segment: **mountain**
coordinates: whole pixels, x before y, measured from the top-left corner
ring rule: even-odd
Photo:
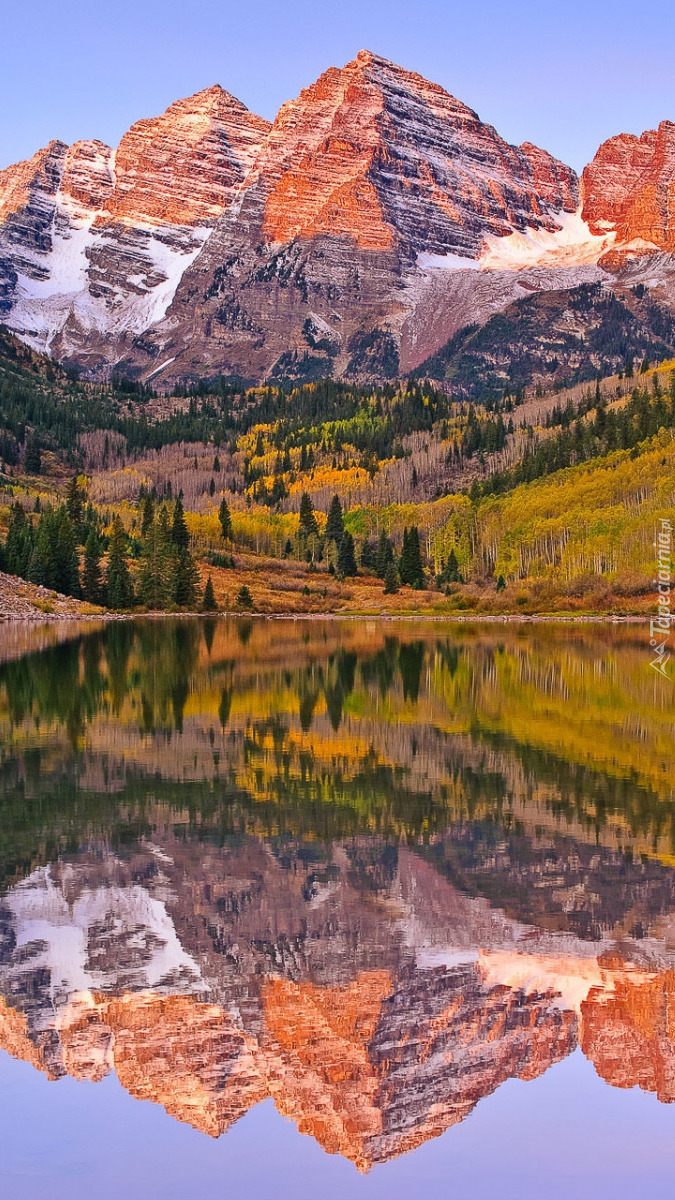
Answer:
[[[481,326],[470,326],[460,331],[439,350],[416,369],[417,376],[450,381],[455,389],[477,398],[503,392],[505,384],[512,393],[536,380],[546,380],[549,387],[559,383],[573,384],[620,372],[628,363],[675,357],[675,312],[658,304],[645,286],[613,290],[596,283],[566,289],[535,293],[510,303],[504,311],[493,315]]]
[[[670,214],[675,127],[666,121],[655,132],[609,139],[578,181],[574,171],[530,143],[512,147],[470,108],[422,77],[363,50],[343,68],[332,68],[282,108],[271,126],[217,86],[171,105],[162,116],[133,125],[114,152],[99,142],[52,143],[29,160],[0,172],[0,311],[7,323],[35,346],[94,374],[124,373],[165,386],[184,378],[237,374],[246,378],[393,377],[417,368],[464,326],[481,323],[523,296],[596,282],[618,290],[642,281],[665,306],[675,295],[675,272]]]
[[[172,105],[159,118],[139,121],[125,134],[115,152],[100,142],[79,142],[70,147],[56,140],[30,160],[0,172],[0,314],[37,348],[49,350],[57,359],[71,359],[90,369],[108,363],[112,346],[123,345],[164,313],[187,266],[201,250],[213,226],[232,199],[268,130],[268,123],[252,114],[218,85]]]

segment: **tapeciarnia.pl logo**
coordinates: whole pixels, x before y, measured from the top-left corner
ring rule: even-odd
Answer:
[[[657,556],[657,576],[654,581],[657,593],[657,615],[650,620],[650,645],[655,654],[649,665],[666,678],[671,678],[667,666],[670,656],[670,632],[673,618],[671,608],[672,574],[672,525],[669,519],[662,518],[659,523],[654,544]]]

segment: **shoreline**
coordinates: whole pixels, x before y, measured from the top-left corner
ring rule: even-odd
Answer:
[[[103,611],[99,613],[53,612],[18,615],[0,612],[0,625],[25,625],[127,621],[142,620],[227,619],[285,621],[377,621],[398,622],[411,620],[438,623],[469,624],[500,624],[504,623],[525,624],[541,623],[580,624],[648,624],[651,618],[646,614],[502,613],[450,613],[446,614],[411,612],[347,612],[305,613],[272,612],[266,613],[235,610],[211,612],[192,611],[180,612],[117,612]]]

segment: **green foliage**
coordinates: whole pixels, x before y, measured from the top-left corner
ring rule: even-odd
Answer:
[[[394,555],[392,543],[387,536],[386,532],[382,530],[379,536],[377,548],[375,555],[375,567],[376,573],[381,579],[386,579],[388,565],[394,562]]]
[[[376,553],[376,549],[370,540],[366,539],[362,544],[360,556],[360,561],[361,567],[365,570],[371,571],[375,569]]]
[[[5,549],[5,569],[11,574],[26,578],[33,545],[33,531],[23,507],[16,501],[12,508]]]
[[[340,545],[344,531],[344,527],[342,506],[338,494],[333,497],[327,516],[327,520],[325,530],[326,539],[334,541],[338,547]]]
[[[232,540],[233,536],[232,524],[230,511],[226,500],[223,496],[218,513],[223,538],[225,541]]]
[[[399,573],[401,582],[414,588],[421,588],[424,584],[424,575],[421,556],[419,533],[416,525],[404,530],[402,551],[399,563]]]
[[[143,541],[138,582],[138,597],[141,603],[153,610],[161,610],[170,606],[174,598],[174,562],[176,549],[172,542],[170,522],[167,509],[164,505],[149,527]]]
[[[85,546],[82,587],[83,598],[93,604],[101,604],[103,599],[103,586],[101,568],[101,551],[100,540],[96,529],[91,528],[89,532]]]
[[[134,590],[126,559],[127,539],[123,525],[119,516],[115,516],[109,543],[107,568],[105,578],[106,602],[109,608],[116,610],[125,610],[131,608],[134,602]]]
[[[36,527],[26,575],[29,581],[77,598],[80,594],[80,587],[76,532],[66,506],[62,505],[55,509],[49,507],[44,510]]]
[[[349,531],[344,531],[339,547],[337,563],[337,570],[340,575],[344,577],[349,577],[357,575],[357,567],[355,554],[354,539]]]
[[[398,592],[400,587],[400,578],[393,557],[387,564],[385,569],[384,582],[385,582],[384,593],[386,595],[394,594]]]
[[[251,611],[253,608],[253,597],[247,585],[242,585],[236,597],[236,603],[239,608],[246,611]]]
[[[211,575],[209,575],[205,586],[201,606],[201,611],[206,612],[216,612],[218,608],[215,597]]]
[[[303,492],[300,503],[299,518],[299,529],[302,536],[306,538],[313,536],[318,536],[318,523],[308,493]]]

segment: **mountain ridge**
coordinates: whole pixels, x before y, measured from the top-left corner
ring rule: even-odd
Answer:
[[[31,158],[0,171],[0,318],[33,346],[96,377],[122,373],[166,387],[184,379],[236,375],[252,379],[335,377],[384,379],[413,371],[467,324],[481,323],[525,295],[601,282],[609,287],[642,281],[668,308],[675,300],[675,228],[668,215],[675,182],[675,125],[667,121],[640,136],[621,134],[606,141],[581,176],[529,141],[514,147],[445,89],[366,50],[347,65],[329,68],[267,123],[217,84],[170,105],[162,115],[135,122],[114,151],[99,141],[52,142]]]

